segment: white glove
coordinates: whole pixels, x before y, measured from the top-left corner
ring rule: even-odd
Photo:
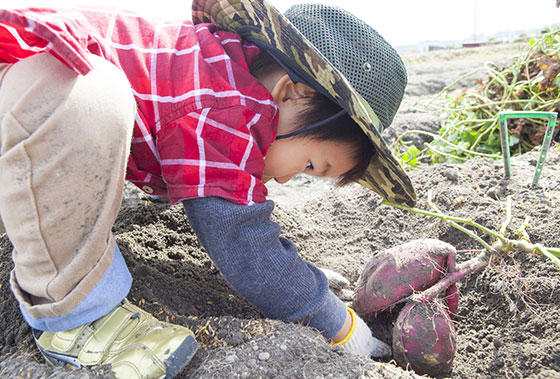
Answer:
[[[323,272],[326,277],[328,281],[330,290],[339,298],[343,301],[347,302],[352,301],[354,295],[354,291],[349,289],[350,285],[350,281],[340,274],[332,270],[325,268],[318,268]]]
[[[391,356],[391,348],[385,343],[372,336],[371,331],[365,322],[351,309],[347,308],[352,318],[352,324],[349,332],[345,338],[333,345],[336,346],[342,346],[347,351],[361,356],[377,358],[387,357]]]

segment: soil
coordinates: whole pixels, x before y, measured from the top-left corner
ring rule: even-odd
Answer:
[[[198,242],[181,207],[147,202],[139,198],[137,192],[129,187],[114,228],[116,238],[135,280],[129,299],[162,319],[189,326],[196,334],[201,347],[181,377],[196,378],[415,378],[415,374],[397,367],[391,362],[379,362],[355,356],[327,344],[318,332],[306,327],[263,318],[259,311],[235,294],[223,279]],[[460,300],[455,325],[457,332],[457,350],[450,378],[560,378],[560,270],[544,257],[517,252],[493,263],[490,267],[459,282]],[[378,196],[357,185],[336,189],[328,182],[297,176],[287,186],[271,185],[269,197],[277,202],[273,218],[282,226],[283,234],[298,246],[302,258],[320,267],[334,270],[347,278],[353,288],[365,264],[376,252],[418,238],[438,238],[455,246],[459,252],[458,261],[464,261],[474,256],[481,247],[463,233],[436,219],[411,214],[382,204]],[[472,220],[495,230],[499,229],[505,217],[503,209],[506,197],[511,196],[513,220],[509,230],[514,230],[529,216],[528,233],[532,242],[553,247],[560,247],[560,175],[560,147],[553,143],[537,188],[529,188],[538,157],[538,149],[513,159],[513,177],[505,180],[502,162],[475,158],[462,165],[442,164],[422,167],[410,173],[420,199],[418,206],[424,208],[428,190],[433,190],[435,202],[443,212]],[[404,129],[415,128],[438,129],[438,117],[425,110],[424,105],[446,85],[487,61],[506,62],[513,56],[516,46],[496,46],[411,55],[404,57],[409,69],[410,84],[392,131],[385,135],[389,140]],[[80,378],[110,376],[106,370],[70,370],[45,366],[34,347],[29,328],[22,319],[8,284],[11,244],[5,235],[0,238],[0,299],[2,303],[0,319],[0,377]],[[370,324],[376,336],[386,339],[387,333],[372,320]]]

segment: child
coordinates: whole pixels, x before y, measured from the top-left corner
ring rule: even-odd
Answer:
[[[25,319],[32,328],[39,349],[50,364],[84,366],[109,363],[118,377],[172,377],[181,370],[196,352],[197,344],[189,329],[161,322],[126,300],[132,280],[111,231],[120,204],[124,179],[130,180],[148,194],[168,196],[171,204],[182,202],[193,229],[228,283],[267,317],[302,322],[321,331],[327,339],[356,354],[379,357],[391,354],[388,346],[374,338],[366,324],[329,291],[324,273],[299,258],[294,244],[279,236],[279,227],[269,220],[274,204],[267,200],[265,182],[271,179],[284,183],[297,173],[337,178],[340,185],[357,181],[392,201],[414,205],[415,195],[410,180],[390,152],[379,133],[390,124],[402,99],[407,75],[399,56],[374,30],[342,9],[318,5],[296,5],[282,15],[264,0],[194,0],[192,22],[143,19],[126,12],[87,9],[58,11],[43,9],[0,12],[0,172],[0,212],[14,249],[11,285]]]

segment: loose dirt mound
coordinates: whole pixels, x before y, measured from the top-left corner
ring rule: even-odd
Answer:
[[[130,299],[159,317],[191,327],[197,335],[201,348],[182,377],[211,378],[261,377],[296,378],[332,377],[337,378],[413,378],[413,374],[397,368],[389,362],[378,362],[353,356],[328,345],[318,333],[302,326],[263,319],[260,313],[231,290],[207,256],[190,229],[182,208],[133,201],[129,196],[129,202],[123,206],[114,229],[118,242],[135,280]],[[456,324],[457,334],[457,352],[451,378],[560,378],[560,295],[560,271],[543,257],[518,253],[458,283],[461,296]],[[473,240],[438,220],[409,214],[380,204],[380,198],[357,185],[335,190],[330,184],[303,178],[297,178],[288,186],[271,186],[271,199],[278,201],[273,218],[283,227],[283,234],[296,243],[303,258],[320,267],[329,268],[345,275],[354,286],[363,266],[375,252],[416,238],[431,237],[446,241],[462,251],[480,248]],[[504,181],[502,163],[484,159],[474,159],[460,166],[441,164],[410,173],[420,198],[425,200],[427,190],[433,189],[435,201],[444,212],[470,219],[497,230],[505,217],[502,210],[506,196],[513,198],[514,229],[527,216],[531,217],[529,233],[533,243],[560,247],[560,177],[558,173],[560,150],[556,144],[551,149],[537,189],[528,189],[539,154],[532,152],[513,160],[513,178]],[[21,318],[8,284],[11,245],[5,236],[0,239],[0,299],[2,303],[0,322],[0,377],[40,377],[59,378],[104,376],[103,371],[72,371],[48,368],[41,361],[33,345],[29,329]],[[477,253],[469,251],[458,254],[461,262]],[[380,337],[388,334],[379,328],[374,328]]]

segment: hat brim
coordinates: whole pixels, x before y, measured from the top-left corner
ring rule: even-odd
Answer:
[[[277,59],[281,59],[284,65],[291,65],[292,72],[297,72],[304,82],[308,83],[314,88],[320,87],[326,95],[347,111],[352,118],[369,138],[377,149],[377,155],[370,163],[364,175],[358,182],[365,187],[375,191],[388,201],[413,206],[417,200],[412,182],[380,134],[380,121],[373,110],[362,96],[356,92],[343,75],[292,25],[290,21],[268,2],[264,0],[192,0],[192,19],[194,23],[212,23],[227,31],[233,32],[267,50]]]

